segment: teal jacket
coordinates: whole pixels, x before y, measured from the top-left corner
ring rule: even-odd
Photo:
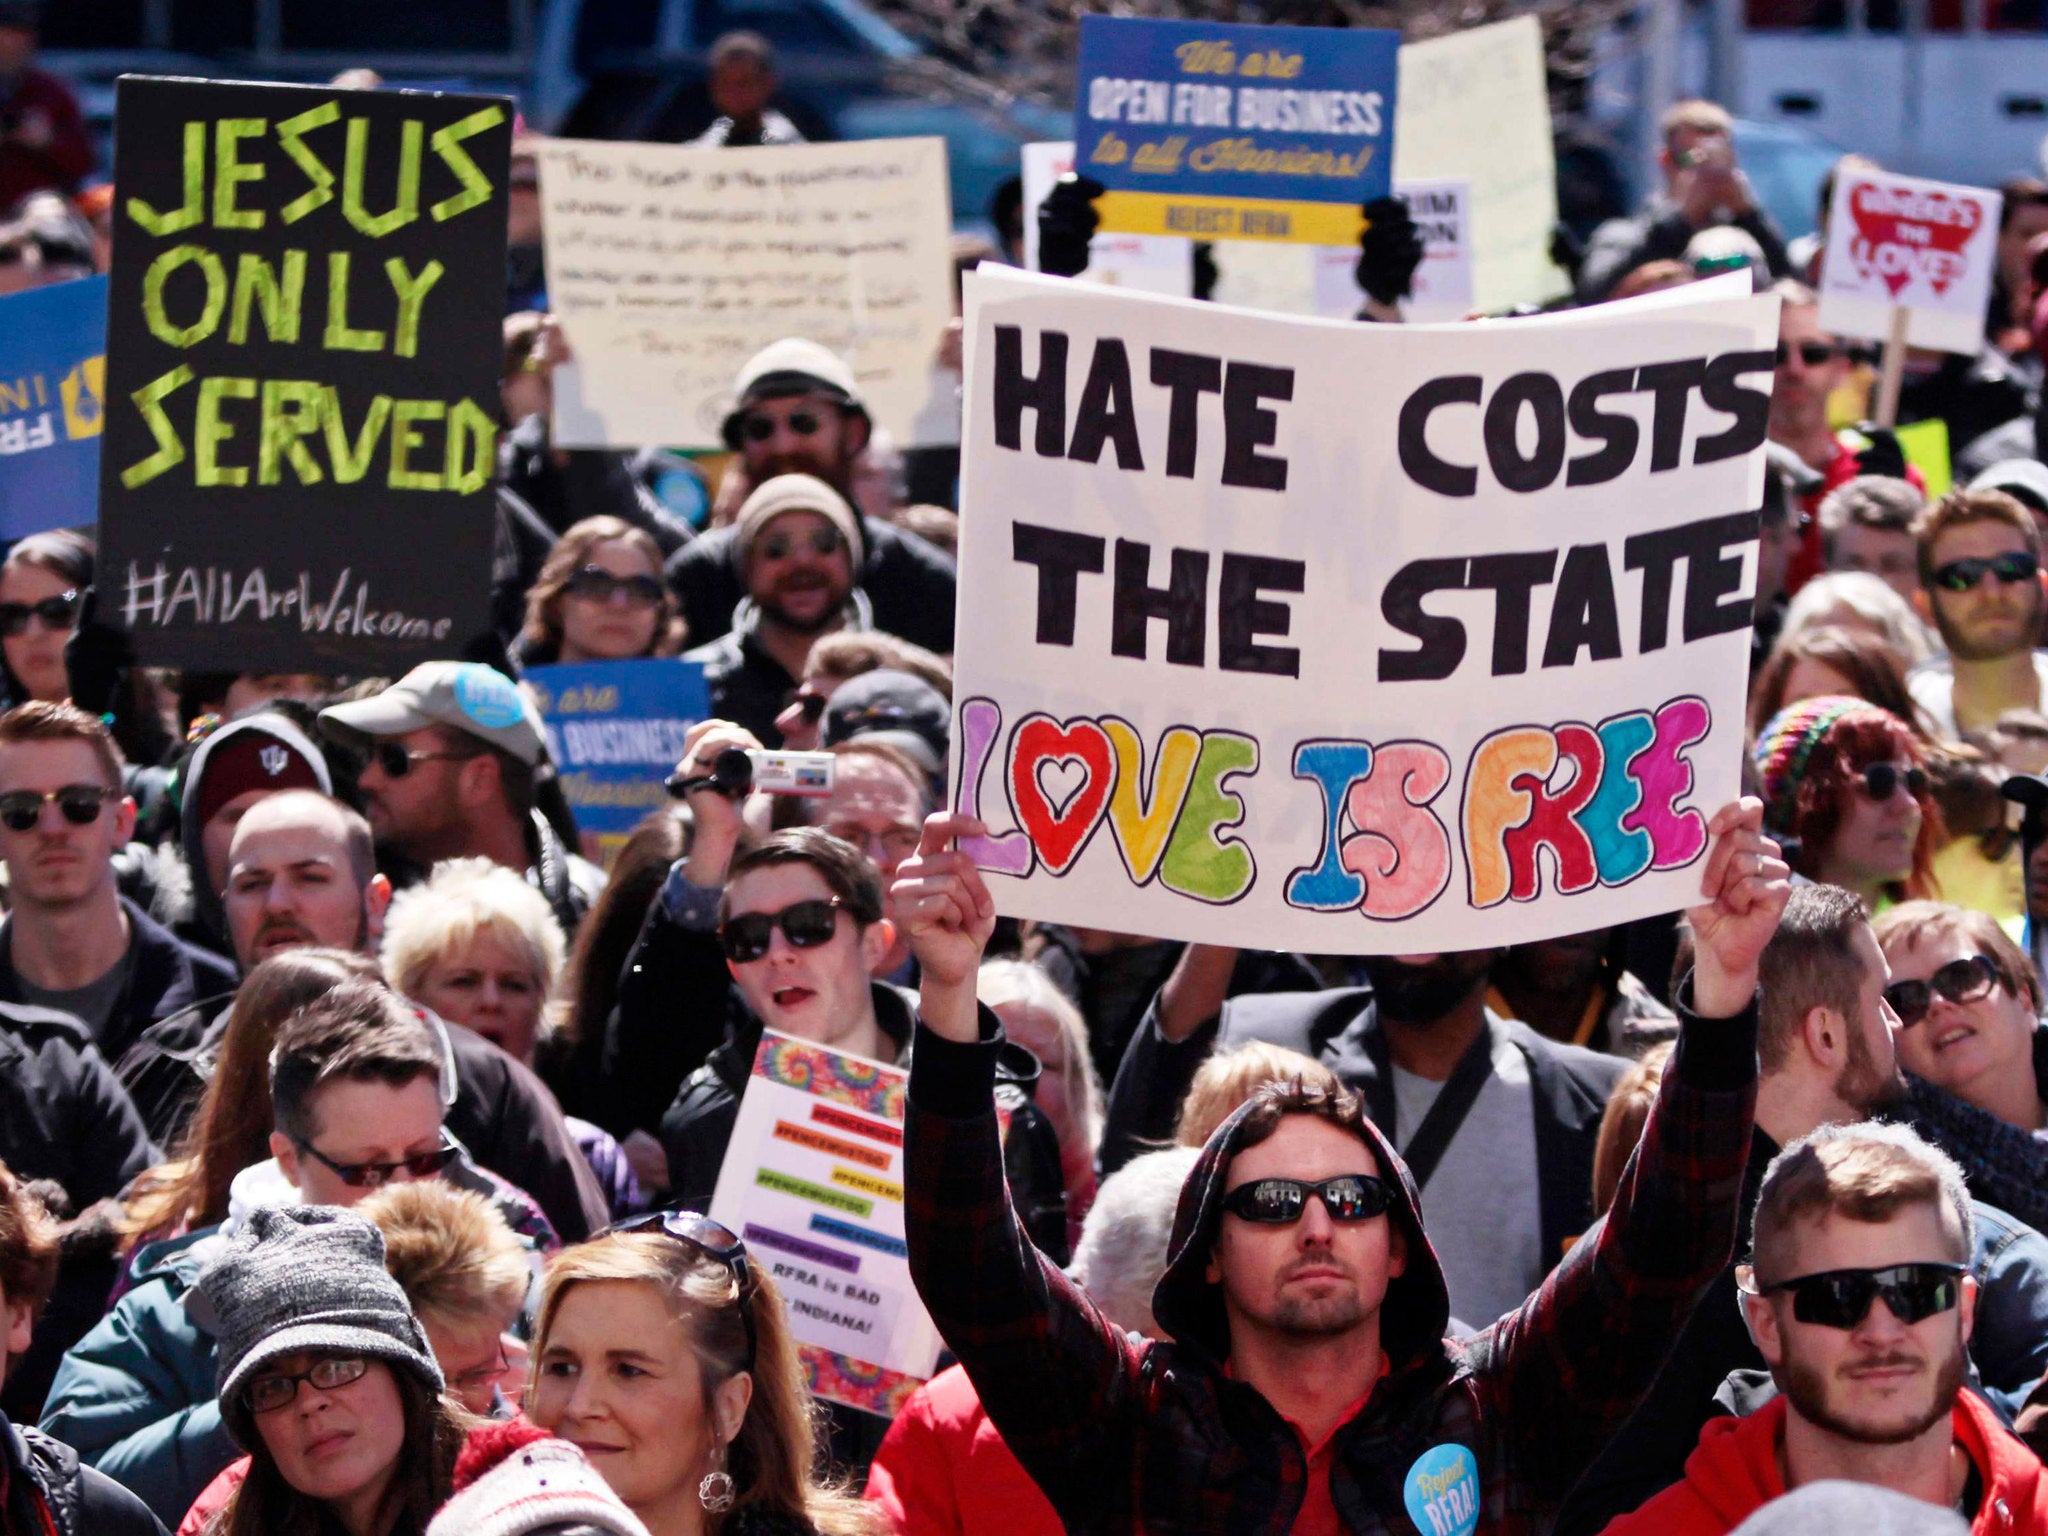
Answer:
[[[131,1489],[169,1529],[175,1529],[196,1497],[218,1473],[242,1454],[225,1429],[215,1397],[214,1334],[203,1324],[192,1287],[219,1247],[216,1227],[149,1245],[136,1254],[131,1270],[136,1283],[64,1358],[47,1399],[40,1429],[75,1448],[86,1463]]]

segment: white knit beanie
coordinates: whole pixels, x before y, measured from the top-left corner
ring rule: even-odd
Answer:
[[[646,1528],[589,1464],[581,1452],[565,1440],[546,1435],[519,1419],[473,1431],[458,1463],[455,1494],[432,1519],[426,1536],[526,1536],[570,1527],[599,1536],[648,1536]]]

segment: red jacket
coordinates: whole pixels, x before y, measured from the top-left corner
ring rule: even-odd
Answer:
[[[1065,1529],[1046,1498],[1013,1455],[988,1418],[965,1371],[956,1364],[914,1392],[884,1438],[870,1468],[865,1497],[883,1512],[897,1536],[1064,1536]]]
[[[1603,1536],[1724,1536],[1762,1505],[1785,1494],[1777,1452],[1787,1409],[1782,1396],[1746,1418],[1715,1418],[1704,1427],[1697,1447],[1687,1461],[1684,1479],[1608,1526]],[[1959,1391],[1953,1421],[1955,1438],[1976,1465],[1984,1489],[1972,1526],[1973,1536],[2037,1536],[2048,1531],[2048,1471],[2029,1449],[2005,1428],[1991,1409],[1971,1392]]]

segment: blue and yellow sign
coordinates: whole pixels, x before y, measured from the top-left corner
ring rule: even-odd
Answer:
[[[551,756],[580,831],[597,836],[608,860],[642,817],[668,803],[663,782],[681,758],[683,738],[692,725],[709,716],[709,699],[702,664],[674,658],[537,666],[525,674],[542,716]]]
[[[107,280],[95,277],[25,291],[0,300],[0,540],[11,540],[52,528],[95,523],[104,391]]]
[[[1264,240],[1329,245],[1351,244],[1363,231],[1359,205],[1390,190],[1399,33],[1391,30],[1259,26],[1120,19],[1091,15],[1082,17],[1074,138],[1076,171],[1109,188],[1097,206],[1106,231],[1212,240]]]

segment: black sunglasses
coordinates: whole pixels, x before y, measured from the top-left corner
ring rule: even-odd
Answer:
[[[1332,1221],[1361,1222],[1383,1214],[1390,1204],[1385,1183],[1371,1176],[1345,1175],[1314,1182],[1281,1178],[1256,1179],[1231,1190],[1222,1201],[1223,1209],[1249,1222],[1274,1225],[1291,1224],[1301,1218],[1310,1194],[1318,1196]]]
[[[1929,779],[1923,769],[1915,766],[1902,767],[1892,762],[1870,764],[1856,774],[1864,793],[1872,800],[1880,803],[1890,799],[1902,785],[1909,794],[1917,799],[1926,793]]]
[[[1853,1329],[1864,1320],[1874,1299],[1881,1297],[1898,1322],[1909,1326],[1956,1307],[1960,1294],[1959,1278],[1968,1271],[1960,1263],[1911,1263],[1878,1269],[1848,1269],[1809,1275],[1758,1288],[1761,1294],[1790,1293],[1793,1297],[1793,1316],[1802,1323],[1844,1330]]]
[[[833,555],[843,547],[842,537],[836,528],[824,526],[812,529],[807,536],[807,542],[812,553],[821,557]],[[778,560],[786,558],[793,552],[797,541],[788,534],[771,532],[762,536],[758,545],[759,552],[765,559]]]
[[[380,740],[371,747],[371,756],[387,777],[395,779],[404,777],[410,773],[414,764],[426,761],[464,761],[482,755],[482,751],[429,751],[409,750],[393,740]]]
[[[1913,1027],[1926,1018],[1936,995],[1954,1004],[1970,1003],[1989,995],[2004,979],[1994,962],[1982,954],[1961,958],[1944,964],[1925,980],[1912,979],[1893,982],[1884,989],[1884,997],[1905,1027]]]
[[[1776,346],[1776,364],[1783,367],[1795,349],[1806,367],[1818,367],[1841,355],[1843,350],[1840,344],[1812,341],[1799,343],[1795,348],[1781,340]]]
[[[663,593],[662,584],[655,578],[645,574],[621,577],[595,564],[583,566],[571,576],[565,585],[565,592],[599,603],[608,603],[618,594],[623,594],[628,604],[637,607],[653,607],[660,603]]]
[[[0,823],[15,833],[27,833],[39,824],[43,805],[54,801],[66,822],[78,826],[90,825],[97,820],[106,802],[113,797],[113,792],[102,787],[88,784],[71,784],[52,791],[18,790],[0,794]]]
[[[727,1227],[699,1213],[677,1210],[647,1212],[618,1223],[599,1233],[598,1237],[656,1231],[696,1249],[729,1270],[734,1282],[733,1299],[739,1303],[747,1348],[745,1369],[752,1371],[757,1353],[751,1303],[753,1280],[745,1243]]]
[[[297,1140],[296,1145],[331,1171],[349,1188],[381,1188],[401,1169],[414,1179],[425,1179],[437,1176],[449,1166],[459,1154],[459,1148],[444,1138],[442,1145],[432,1151],[390,1162],[341,1163],[326,1155],[306,1140]]]
[[[45,598],[33,604],[7,602],[0,604],[0,636],[11,638],[17,637],[26,631],[32,617],[40,620],[46,629],[67,630],[75,627],[82,602],[81,592],[68,590],[61,594]]]
[[[727,918],[718,931],[725,954],[733,963],[744,964],[759,960],[769,951],[774,930],[779,926],[792,945],[799,948],[816,947],[830,942],[836,930],[837,911],[842,901],[837,897],[800,901],[773,913],[752,913]]]
[[[757,443],[768,440],[777,431],[778,423],[774,418],[755,414],[744,419],[741,426],[741,432],[746,441]],[[822,419],[816,412],[800,410],[791,412],[782,422],[796,435],[807,437],[821,431]]]
[[[1967,592],[1979,585],[1987,574],[1995,576],[2001,584],[2017,584],[2034,578],[2040,570],[2038,557],[2028,551],[2011,551],[1992,558],[1965,558],[1946,563],[1934,571],[1934,584],[1942,590],[1953,593]]]

